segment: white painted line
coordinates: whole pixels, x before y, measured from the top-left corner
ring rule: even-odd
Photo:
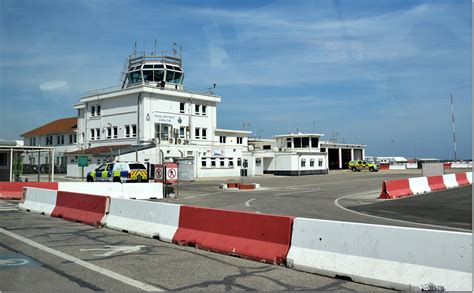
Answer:
[[[216,192],[204,194],[201,194],[188,197],[183,197],[180,199],[187,200],[185,199],[190,199],[202,197],[212,195],[225,193],[221,191],[220,192]]]
[[[111,271],[100,267],[64,253],[48,247],[36,242],[1,228],[0,227],[0,232],[17,240],[25,243],[36,248],[59,257],[91,270],[126,284],[145,291],[163,291],[163,290],[133,279],[127,277]]]
[[[15,208],[0,208],[0,212],[5,211],[17,211],[17,209]]]
[[[334,204],[338,207],[348,212],[354,213],[359,215],[373,218],[380,219],[397,222],[401,223],[412,224],[436,228],[440,228],[444,229],[460,231],[465,232],[472,232],[472,230],[467,229],[457,228],[445,226],[429,224],[401,220],[382,217],[363,213],[351,210],[340,205],[339,202],[340,199],[351,196],[352,195],[348,195],[337,198],[334,202]]]
[[[250,202],[251,202],[257,198],[252,198],[254,199],[251,199],[245,202],[245,205],[248,207],[250,207]]]

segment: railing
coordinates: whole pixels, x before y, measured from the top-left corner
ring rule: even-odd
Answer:
[[[216,96],[212,90],[205,91],[197,89],[188,88],[188,87],[180,89],[166,87],[162,90],[166,90],[178,92],[183,92],[192,94],[196,94],[210,96]],[[116,86],[112,86],[86,92],[86,96],[91,96],[95,95],[104,94],[120,90],[122,89],[122,85],[114,85]],[[137,84],[128,87],[124,89],[126,89],[144,86],[161,89],[161,87],[152,85],[146,82],[145,83]]]

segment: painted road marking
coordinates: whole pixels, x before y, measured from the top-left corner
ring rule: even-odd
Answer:
[[[117,253],[128,253],[137,252],[142,248],[147,247],[143,245],[131,246],[114,246],[106,245],[105,248],[89,249],[80,249],[80,251],[106,251],[105,253],[101,254],[96,254],[93,256],[110,256]]]
[[[12,269],[22,267],[37,267],[41,265],[34,260],[22,254],[18,253],[8,253],[6,254],[0,254],[0,270],[7,269]]]
[[[77,258],[56,250],[48,247],[36,242],[6,230],[0,227],[0,232],[8,236],[17,240],[25,243],[31,246],[56,256],[69,261],[93,271],[121,282],[139,289],[146,291],[163,291],[162,289],[155,287],[139,281],[135,280],[114,272],[87,262]]]
[[[257,198],[253,198],[245,202],[245,205],[248,207],[250,207],[250,202],[251,202]]]
[[[428,227],[439,228],[450,230],[453,230],[465,232],[472,232],[472,230],[467,229],[457,228],[439,225],[421,223],[409,221],[395,219],[372,215],[359,212],[346,208],[339,204],[339,200],[340,200],[347,197],[354,196],[352,195],[347,195],[337,198],[334,202],[334,204],[338,207],[348,212],[354,213],[362,216],[369,217],[391,221],[408,224],[414,224]]]

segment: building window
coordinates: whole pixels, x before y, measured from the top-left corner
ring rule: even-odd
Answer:
[[[294,139],[293,137],[294,148],[301,148],[301,138],[299,137],[295,137]]]
[[[242,163],[242,159],[240,158],[238,158],[237,161],[237,166],[240,167],[241,167]]]
[[[107,130],[107,134],[106,138],[109,139],[112,137],[112,128],[111,127],[107,127],[106,132]]]
[[[207,106],[203,105],[202,105],[201,109],[202,115],[207,115]]]
[[[263,145],[263,150],[271,150],[271,145]]]
[[[233,158],[229,158],[228,165],[229,168],[233,168],[234,167],[234,163]]]
[[[137,128],[135,124],[133,125],[131,125],[131,137],[135,137],[133,138],[137,137]]]
[[[287,138],[287,148],[291,148],[292,146],[291,138]]]
[[[119,127],[115,126],[113,128],[113,137],[114,139],[118,138],[118,128]]]
[[[0,166],[5,167],[7,166],[7,154],[5,153],[0,153]]]
[[[312,137],[311,140],[311,144],[312,148],[318,148],[319,146],[319,138],[315,137]]]
[[[95,129],[90,129],[90,140],[95,140]]]
[[[226,136],[220,136],[220,143],[226,143]]]
[[[200,113],[200,106],[199,105],[195,105],[195,115],[199,115]]]
[[[219,159],[220,163],[220,167],[225,167],[225,159],[224,158],[221,158]]]
[[[207,128],[202,128],[202,139],[207,139]]]
[[[73,136],[71,133],[69,136],[69,144],[73,144]]]
[[[184,138],[186,137],[185,133],[186,127],[180,127],[179,132],[179,138],[185,139]]]
[[[195,128],[195,139],[200,139],[200,128]]]
[[[206,167],[207,165],[207,159],[206,158],[202,158],[201,165],[202,167]]]
[[[305,167],[306,165],[306,159],[302,159],[301,162],[301,167]]]
[[[99,116],[101,115],[101,109],[100,105],[97,105],[96,115]]]
[[[309,148],[309,137],[305,137],[301,138],[301,147],[304,148]]]
[[[322,167],[323,165],[323,160],[321,159],[319,159],[318,164],[319,167]]]
[[[211,167],[216,167],[216,159],[215,158],[211,158]]]
[[[96,139],[99,140],[101,139],[100,130],[100,128],[96,128]]]
[[[52,145],[53,143],[53,137],[51,136],[47,136],[46,139],[46,145]]]
[[[125,131],[124,136],[125,138],[129,138],[130,136],[130,125],[125,125],[124,127]]]
[[[326,152],[326,148],[321,148],[321,152]]]
[[[96,112],[95,111],[95,106],[92,106],[91,109],[91,116],[95,116]]]
[[[242,144],[243,142],[243,137],[237,137],[237,144]]]
[[[310,167],[314,167],[315,160],[314,159],[310,159]]]
[[[155,138],[157,138],[161,141],[165,141],[169,139],[169,135],[171,126],[172,125],[166,124],[155,123]]]
[[[185,113],[185,103],[180,103],[180,113]]]

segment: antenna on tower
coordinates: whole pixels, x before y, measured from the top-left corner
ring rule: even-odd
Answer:
[[[157,44],[157,40],[155,38],[154,42],[154,46],[153,55],[156,55]]]
[[[137,50],[136,52],[137,48],[137,43],[135,40],[134,45],[134,47],[132,53],[135,58],[136,56]]]
[[[172,51],[174,56],[176,56],[177,52],[176,47],[177,46],[176,42],[173,43],[173,47]]]
[[[453,98],[452,93],[450,97],[451,99],[451,110],[452,122],[453,138],[454,156],[454,161],[458,160],[457,159],[456,141],[455,128],[455,122],[454,109]]]

